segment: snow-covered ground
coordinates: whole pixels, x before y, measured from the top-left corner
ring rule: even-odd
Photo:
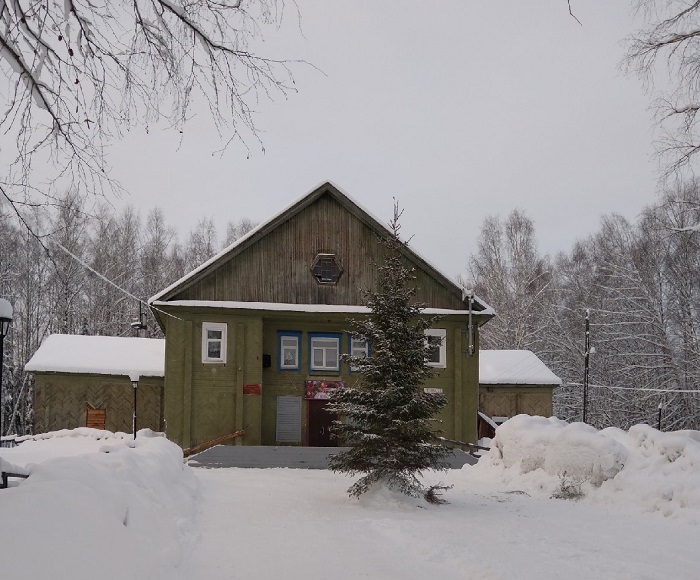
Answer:
[[[344,493],[352,479],[325,471],[278,469],[191,469],[182,465],[180,449],[163,438],[143,431],[134,443],[126,436],[88,430],[62,432],[0,452],[3,460],[31,471],[30,478],[0,493],[0,545],[2,577],[42,579],[123,578],[156,579],[344,578],[537,579],[699,579],[700,565],[696,552],[700,543],[700,432],[661,433],[647,426],[636,426],[627,433],[617,430],[598,431],[583,424],[568,425],[557,420],[519,416],[499,427],[492,449],[477,466],[426,475],[426,481],[455,485],[445,496],[449,505],[435,506],[380,490],[354,501]],[[563,489],[569,495],[584,494],[581,500],[551,498]]]

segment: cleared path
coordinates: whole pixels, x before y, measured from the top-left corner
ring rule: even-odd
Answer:
[[[328,457],[338,453],[348,448],[317,447],[267,446],[245,446],[219,445],[191,457],[187,464],[193,467],[214,468],[285,468],[308,469],[328,469]],[[451,455],[447,457],[447,462],[452,469],[459,469],[465,464],[475,464],[477,459],[460,450],[453,450]]]

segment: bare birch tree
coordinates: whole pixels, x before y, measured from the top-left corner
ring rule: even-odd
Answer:
[[[467,285],[473,286],[477,294],[496,307],[498,314],[484,329],[481,340],[484,347],[506,349],[532,348],[542,330],[541,315],[546,309],[546,301],[551,272],[547,258],[539,257],[533,223],[522,211],[514,210],[504,222],[494,216],[487,217],[482,226],[476,255],[469,261],[470,279]]]
[[[193,104],[200,96],[206,104],[211,118],[226,142],[237,138],[245,141],[256,136],[253,110],[261,97],[273,97],[294,89],[287,63],[250,52],[251,41],[262,34],[264,25],[279,23],[283,4],[273,0],[136,0],[129,2],[78,0],[0,0],[0,99],[3,107],[0,119],[0,131],[15,138],[14,145],[4,144],[0,169],[0,193],[17,213],[22,205],[50,200],[57,187],[81,193],[107,193],[120,187],[110,177],[106,151],[109,145],[132,127],[167,122],[178,135],[191,112]],[[48,174],[42,173],[46,164],[52,167]]]
[[[635,0],[636,9],[645,19],[646,25],[627,39],[627,53],[622,65],[627,71],[636,74],[646,82],[651,91],[659,84],[665,87],[656,95],[653,104],[661,132],[657,147],[663,177],[667,178],[693,166],[696,155],[700,150],[700,128],[698,114],[700,110],[700,2],[693,0]]]

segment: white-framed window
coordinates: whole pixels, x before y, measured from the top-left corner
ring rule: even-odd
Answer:
[[[358,335],[352,335],[350,338],[350,355],[353,357],[363,357],[365,358],[369,356],[369,341],[366,337]],[[358,367],[351,366],[350,369],[352,371],[358,371]]]
[[[425,333],[428,352],[427,351],[426,364],[429,366],[440,368],[446,368],[446,329],[426,329]]]
[[[280,370],[299,370],[300,366],[300,344],[301,332],[279,332],[279,366]]]
[[[202,322],[202,363],[226,363],[227,341],[227,323],[218,323]]]
[[[313,371],[340,371],[340,346],[341,334],[309,334],[309,368]]]

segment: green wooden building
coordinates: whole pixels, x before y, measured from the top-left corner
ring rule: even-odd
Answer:
[[[333,418],[325,409],[329,391],[362,378],[339,359],[342,353],[371,353],[372,345],[350,334],[351,319],[367,315],[362,296],[363,289],[374,289],[377,277],[375,264],[381,263],[386,249],[377,239],[389,235],[388,229],[332,184],[326,182],[151,299],[149,303],[166,336],[163,411],[167,436],[186,448],[242,429],[246,435],[235,440],[238,445],[334,445],[328,431]],[[406,264],[416,272],[417,300],[426,305],[425,315],[439,314],[443,316],[426,338],[434,346],[429,363],[436,371],[425,387],[445,393],[449,402],[441,417],[445,437],[475,442],[479,399],[479,328],[493,316],[493,310],[477,297],[465,295],[461,288],[408,248],[404,256]]]

